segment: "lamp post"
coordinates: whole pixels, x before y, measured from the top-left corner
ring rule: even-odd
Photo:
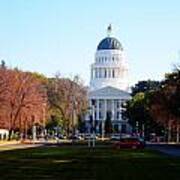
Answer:
[[[90,120],[91,124],[92,132],[90,132],[90,136],[88,142],[88,147],[91,147],[91,138],[92,140],[92,147],[95,147],[95,108],[93,104],[92,106],[88,108],[90,117]]]
[[[93,113],[92,116],[92,121],[93,135],[93,139],[92,146],[95,147],[95,111],[94,106],[93,104],[92,109],[93,110],[92,113]]]
[[[140,122],[136,121],[136,136],[140,137],[139,136],[139,123]]]

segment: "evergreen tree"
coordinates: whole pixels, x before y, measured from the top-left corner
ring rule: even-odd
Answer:
[[[107,112],[107,117],[105,121],[105,133],[108,137],[112,132],[112,127],[111,114],[110,112]]]

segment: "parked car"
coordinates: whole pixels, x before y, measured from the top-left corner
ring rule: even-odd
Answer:
[[[84,138],[86,140],[92,139],[90,140],[94,139],[93,138],[97,139],[97,138],[96,134],[95,137],[92,135],[94,134],[86,134]]]
[[[127,138],[122,138],[118,141],[114,142],[115,147],[120,148],[131,148],[135,149],[140,148],[144,148],[145,146],[145,141],[141,139],[134,137],[131,137]]]
[[[60,139],[65,139],[65,136],[62,134],[58,134],[57,138],[58,137]]]
[[[120,140],[120,134],[112,134],[111,136],[111,140]]]
[[[73,140],[83,140],[84,139],[81,135],[75,134],[76,135],[72,135],[68,138],[70,139]]]

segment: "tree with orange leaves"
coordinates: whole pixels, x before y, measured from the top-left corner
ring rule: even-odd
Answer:
[[[9,129],[11,135],[13,131],[18,129],[20,131],[25,133],[25,129],[29,128],[35,123],[42,123],[39,121],[42,121],[44,117],[44,111],[46,104],[46,95],[45,88],[41,86],[43,84],[30,73],[20,71],[16,69],[17,70],[7,69],[1,68],[0,71],[1,76],[0,76],[2,80],[0,82],[0,96],[0,104],[1,102],[0,113],[1,116],[0,121],[4,123],[3,124],[4,127]]]

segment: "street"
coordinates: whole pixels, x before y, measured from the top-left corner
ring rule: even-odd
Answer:
[[[156,150],[165,154],[172,156],[180,157],[180,145],[174,144],[152,144],[150,145],[151,144],[147,145],[147,148],[151,149]]]

